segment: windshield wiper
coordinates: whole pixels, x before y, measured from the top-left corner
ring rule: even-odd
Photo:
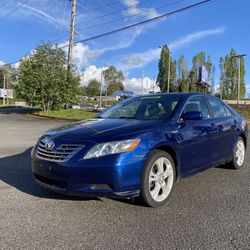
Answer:
[[[132,117],[128,117],[122,116],[120,117],[115,118],[118,119],[136,119],[138,118]]]

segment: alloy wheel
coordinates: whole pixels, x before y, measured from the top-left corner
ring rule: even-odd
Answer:
[[[154,163],[151,168],[149,176],[149,188],[150,194],[153,200],[157,202],[161,202],[165,200],[169,195],[172,189],[174,182],[174,171],[173,167],[171,163],[168,159],[164,157],[159,157]]]

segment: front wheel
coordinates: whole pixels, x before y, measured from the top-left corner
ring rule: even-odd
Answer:
[[[151,153],[151,155],[144,168],[142,177],[141,190],[141,197],[146,205],[153,207],[157,207],[163,205],[168,199],[173,188],[176,178],[176,174],[175,165],[173,160],[171,156],[167,153],[159,150],[156,150]]]
[[[231,166],[235,169],[239,169],[244,165],[245,157],[245,153],[246,149],[244,139],[243,141],[242,137],[239,137],[235,145],[235,146],[233,154],[233,159],[230,163]]]

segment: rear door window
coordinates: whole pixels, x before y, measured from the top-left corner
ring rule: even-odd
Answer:
[[[219,118],[228,116],[226,111],[222,102],[214,98],[209,97],[208,100],[209,105],[213,114],[215,118]]]

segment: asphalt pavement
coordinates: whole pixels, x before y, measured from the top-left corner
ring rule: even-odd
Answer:
[[[19,108],[4,109],[0,108],[0,249],[120,249],[215,249],[223,250],[237,249],[250,250],[250,152],[248,147],[245,167],[239,171],[227,169],[223,166],[213,168],[201,173],[178,182],[169,201],[165,206],[155,209],[145,207],[131,201],[100,198],[87,199],[62,196],[42,189],[35,183],[31,172],[30,151],[40,134],[52,127],[62,124],[64,121],[37,118],[26,114],[30,110]]]

